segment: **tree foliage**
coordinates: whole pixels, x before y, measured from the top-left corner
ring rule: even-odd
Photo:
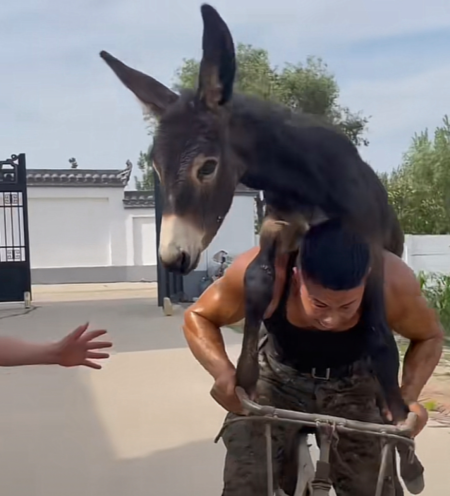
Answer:
[[[408,150],[404,155],[402,164],[390,174],[383,174],[379,176],[387,188],[390,201],[397,213],[403,229],[406,234],[450,234],[450,121],[445,115],[442,125],[436,128],[433,138],[430,138],[428,130],[414,136]]]
[[[353,113],[346,107],[341,106],[338,102],[340,91],[334,75],[330,73],[326,64],[319,58],[309,57],[305,64],[299,63],[294,64],[288,63],[280,70],[276,67],[271,66],[268,52],[263,49],[256,48],[251,45],[239,43],[236,48],[237,70],[235,85],[236,91],[257,96],[263,99],[280,103],[294,110],[301,110],[308,113],[324,116],[343,130],[356,145],[368,145],[367,141],[364,136],[366,130],[368,119],[359,113]],[[199,65],[199,61],[194,59],[184,59],[181,67],[177,70],[174,88],[177,92],[183,88],[197,88]]]
[[[141,151],[137,163],[138,168],[142,173],[142,179],[138,179],[135,175],[135,181],[136,189],[141,191],[143,190],[150,191],[154,189],[154,181],[153,170],[149,155],[149,152],[145,153]]]

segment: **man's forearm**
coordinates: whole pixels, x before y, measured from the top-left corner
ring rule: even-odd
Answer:
[[[411,342],[405,355],[404,361],[402,383],[402,395],[406,402],[414,402],[418,400],[423,388],[433,373],[440,359],[443,349],[443,339],[441,335],[424,341]]]
[[[26,342],[15,338],[7,337],[0,337],[0,366],[5,367],[9,367],[27,365],[54,364],[57,362],[56,358],[55,345],[51,343],[47,344],[38,344]]]
[[[185,321],[183,326],[183,330],[190,349],[195,357],[199,362],[215,379],[223,373],[234,368],[234,366],[227,355],[222,335],[220,329],[203,317],[193,312],[185,313]]]

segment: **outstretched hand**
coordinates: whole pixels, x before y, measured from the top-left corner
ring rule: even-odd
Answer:
[[[90,323],[87,323],[78,327],[55,345],[56,359],[56,363],[65,367],[84,366],[96,369],[101,369],[101,365],[91,360],[108,359],[110,354],[104,352],[98,351],[106,348],[110,348],[113,344],[109,341],[93,341],[97,338],[106,334],[107,330],[94,330],[86,332]]]

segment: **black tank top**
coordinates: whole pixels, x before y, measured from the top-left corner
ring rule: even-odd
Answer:
[[[270,317],[264,320],[268,335],[268,350],[277,360],[302,372],[316,368],[321,369],[339,367],[349,365],[366,355],[367,328],[363,324],[361,319],[355,326],[348,330],[338,332],[317,330],[297,327],[290,323],[287,318],[286,309],[291,287],[292,265],[291,262],[288,266],[285,286],[277,308]]]

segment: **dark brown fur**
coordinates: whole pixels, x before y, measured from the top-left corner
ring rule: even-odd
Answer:
[[[348,228],[356,230],[370,242],[372,253],[372,274],[369,279],[364,303],[367,317],[368,345],[377,374],[395,419],[404,419],[407,409],[401,398],[398,382],[399,357],[393,336],[387,325],[384,307],[382,249],[387,249],[401,257],[403,249],[403,234],[394,212],[388,202],[386,191],[374,171],[362,159],[353,143],[337,129],[318,117],[290,111],[283,107],[251,97],[232,93],[235,74],[235,56],[233,40],[226,24],[211,6],[203,5],[201,9],[204,24],[203,49],[198,89],[185,91],[179,96],[154,79],[127,66],[106,52],[100,54],[123,83],[129,88],[159,121],[152,152],[154,163],[161,177],[164,199],[164,217],[171,215],[190,223],[203,235],[200,251],[206,248],[217,232],[231,205],[235,188],[239,182],[265,192],[270,223],[262,229],[260,253],[246,272],[246,320],[242,352],[238,364],[238,382],[250,392],[254,389],[258,375],[256,355],[258,332],[264,312],[271,300],[274,277],[274,259],[277,248],[289,251],[300,241],[304,223],[316,222],[322,217],[339,217]],[[175,256],[161,258],[169,269],[187,273],[194,270],[200,254],[175,243],[172,247]],[[286,233],[281,237],[273,235],[282,224],[273,221],[285,220],[290,227],[279,231]]]

